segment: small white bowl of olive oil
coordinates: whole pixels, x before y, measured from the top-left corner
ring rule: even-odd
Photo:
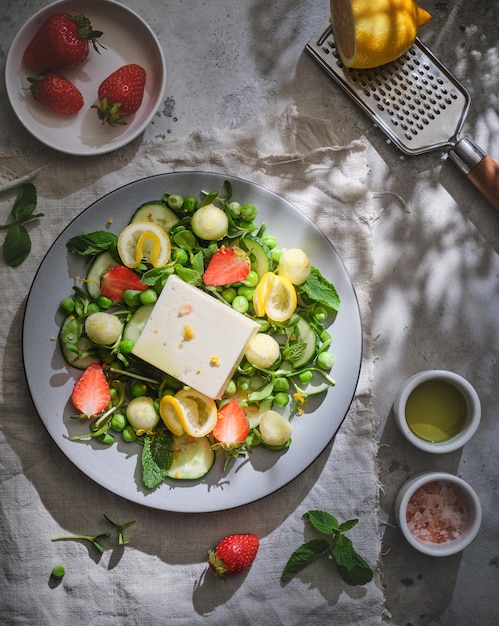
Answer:
[[[473,386],[464,378],[456,373],[444,370],[427,370],[415,374],[406,380],[393,405],[395,420],[400,430],[411,443],[422,450],[433,453],[446,453],[459,449],[469,441],[478,428],[481,417],[481,407],[479,397]]]

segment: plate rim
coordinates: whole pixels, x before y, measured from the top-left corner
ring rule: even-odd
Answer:
[[[295,480],[312,465],[315,463],[334,438],[348,414],[356,394],[362,366],[363,346],[363,330],[361,312],[356,291],[347,269],[333,244],[321,229],[310,218],[291,202],[275,192],[262,185],[240,177],[213,172],[198,170],[180,170],[172,172],[160,173],[128,182],[108,192],[87,206],[66,225],[53,242],[45,254],[36,272],[30,287],[23,312],[21,346],[24,375],[35,410],[43,425],[53,441],[70,462],[85,475],[104,489],[129,501],[154,509],[172,512],[189,513],[200,513],[217,512],[235,508],[258,501],[278,491]],[[32,382],[28,373],[27,325],[33,293],[44,268],[56,248],[60,246],[66,232],[103,201],[118,193],[122,193],[129,187],[146,183],[150,181],[184,176],[191,177],[215,177],[221,185],[224,180],[237,181],[253,189],[258,188],[265,194],[273,196],[278,202],[293,208],[301,218],[306,221],[315,235],[319,235],[330,249],[343,272],[350,289],[358,326],[359,335],[357,339],[359,344],[356,359],[356,372],[344,411],[333,432],[328,434],[320,450],[308,460],[301,470],[276,486],[266,489],[256,497],[248,499],[243,498],[234,503],[221,506],[199,506],[195,507],[173,506],[168,497],[160,504],[147,499],[153,492],[144,494],[140,491],[134,492],[131,488],[129,493],[105,483],[94,476],[79,463],[64,449],[56,439],[40,411],[32,389]],[[55,307],[49,310],[54,318],[57,312]],[[58,342],[55,342],[53,353],[59,351]],[[60,415],[60,424],[64,427],[64,417]],[[178,488],[186,487],[186,484],[179,484]],[[138,457],[134,462],[138,466]],[[122,449],[116,452],[122,454]],[[234,467],[229,471],[236,471]]]
[[[93,6],[98,10],[104,5],[108,5],[126,14],[132,19],[137,20],[150,36],[150,44],[154,44],[154,55],[158,58],[161,68],[160,86],[156,99],[152,101],[150,112],[131,134],[122,139],[104,144],[98,148],[92,150],[83,148],[83,143],[81,149],[60,147],[57,143],[38,136],[25,120],[16,107],[16,97],[19,92],[19,88],[13,89],[11,83],[18,74],[23,65],[22,58],[18,64],[12,53],[26,32],[35,21],[43,17],[48,17],[55,11],[59,10],[64,11],[63,6],[75,4],[76,0],[56,0],[48,5],[40,9],[27,20],[16,33],[9,47],[7,54],[5,65],[4,79],[9,103],[17,119],[25,129],[42,144],[60,153],[74,156],[87,157],[104,155],[122,148],[130,143],[143,133],[157,112],[165,92],[167,76],[165,55],[162,47],[155,33],[146,21],[131,8],[115,0],[93,0]]]

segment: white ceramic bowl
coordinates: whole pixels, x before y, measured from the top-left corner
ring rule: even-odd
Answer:
[[[406,380],[394,402],[393,408],[395,421],[403,435],[415,446],[425,451],[438,454],[451,452],[462,447],[469,441],[476,431],[479,425],[481,417],[481,407],[478,395],[472,385],[463,377],[455,373],[444,370],[427,370],[415,374]],[[462,427],[458,432],[447,439],[442,441],[433,441],[417,435],[408,424],[406,410],[409,399],[414,390],[424,384],[436,381],[442,381],[451,385],[453,389],[460,394],[465,414]]]
[[[452,474],[441,472],[428,472],[414,477],[406,482],[399,491],[396,498],[394,512],[397,523],[402,533],[411,546],[420,552],[432,556],[448,556],[460,552],[470,544],[476,536],[479,530],[481,522],[481,507],[480,502],[474,490],[463,480]],[[418,506],[411,505],[411,499],[417,491],[434,482],[450,486],[451,491],[457,490],[468,512],[467,519],[462,518],[461,534],[455,538],[450,538],[440,543],[420,539],[415,535],[421,532],[420,527],[424,520],[418,520],[412,516],[408,523],[407,516],[408,505],[412,513],[414,509],[424,509],[423,518],[427,517],[432,520],[429,526],[434,528],[439,524],[438,514],[435,518],[430,509],[431,505],[431,498],[438,498],[440,505],[440,515],[446,516],[442,512],[445,502],[449,502],[452,498],[447,489],[447,496],[441,495],[440,497],[434,494],[427,500],[420,499],[418,494]],[[458,515],[461,519],[462,514],[454,507],[449,515]],[[444,522],[441,527],[449,527]],[[420,504],[426,501],[426,506]]]
[[[108,153],[123,147],[141,134],[155,115],[163,99],[166,80],[165,60],[159,42],[150,28],[137,14],[122,4],[113,0],[59,0],[40,10],[28,20],[16,35],[9,50],[6,63],[5,78],[8,96],[13,109],[19,120],[34,137],[46,145],[63,153],[81,156],[90,156]],[[27,77],[35,74],[23,63],[23,54],[32,37],[49,16],[58,12],[74,14],[83,12],[90,19],[93,29],[104,31],[99,41],[104,47],[98,55],[91,45],[89,57],[83,65],[61,73],[71,80],[80,90],[84,98],[85,105],[76,115],[67,117],[53,113],[36,102],[26,88],[28,84]],[[90,108],[97,100],[98,87],[104,78],[119,67],[129,63],[137,63],[146,69],[146,83],[142,105],[136,113],[128,117],[126,125],[118,126],[103,125],[98,119],[96,111]]]

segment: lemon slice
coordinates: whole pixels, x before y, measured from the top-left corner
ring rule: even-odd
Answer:
[[[153,267],[157,268],[166,265],[170,257],[171,251],[171,245],[169,237],[162,227],[156,224],[148,222],[136,222],[125,227],[118,237],[117,248],[120,257],[125,266],[132,268],[136,268],[143,261],[150,263]]]
[[[266,272],[259,281],[255,289],[253,296],[253,304],[256,317],[264,317],[266,313],[265,307],[267,299],[273,284],[276,278],[275,274],[271,272]]]
[[[272,320],[276,322],[283,322],[289,319],[295,311],[297,304],[297,297],[295,288],[288,278],[283,276],[275,275],[275,279],[271,284],[266,295],[265,306],[266,315]]]
[[[180,420],[180,416],[184,409],[177,399],[174,396],[166,395],[161,398],[159,409],[160,415],[167,428],[176,436],[181,436],[184,434],[184,430]]]
[[[395,60],[404,54],[414,42],[419,28],[431,20],[431,15],[416,4],[415,0],[330,0],[332,24],[337,51],[345,67],[356,68],[370,68],[379,66]]]
[[[184,388],[176,393],[175,398],[183,409],[178,416],[185,433],[194,437],[202,437],[207,435],[213,430],[218,418],[218,412],[216,404],[214,400],[191,388]]]

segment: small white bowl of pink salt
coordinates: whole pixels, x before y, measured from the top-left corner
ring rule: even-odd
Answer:
[[[481,522],[481,505],[475,491],[462,479],[452,474],[443,472],[429,472],[413,477],[404,484],[397,495],[395,502],[395,515],[398,526],[409,544],[422,553],[433,556],[448,556],[460,552],[470,544],[478,533]]]

